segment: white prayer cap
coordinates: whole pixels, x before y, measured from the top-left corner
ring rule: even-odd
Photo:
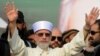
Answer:
[[[53,24],[51,22],[47,21],[37,21],[39,22],[35,22],[32,26],[33,31],[35,32],[39,30],[44,29],[51,31],[52,31],[53,27]]]

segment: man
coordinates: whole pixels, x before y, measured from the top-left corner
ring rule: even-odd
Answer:
[[[24,18],[23,12],[19,11],[18,12],[18,17],[16,21],[17,28],[19,33],[19,35],[21,38],[21,39],[25,40],[26,36],[25,37],[27,29],[26,24]]]
[[[92,26],[90,30],[89,35],[90,39],[89,37],[89,43],[90,45],[95,47],[96,46],[99,44],[100,44],[100,19],[99,19],[97,20],[96,20],[94,24]]]
[[[62,34],[60,30],[59,29],[55,27],[54,29],[53,27],[52,34],[50,47],[52,48],[61,47],[62,38]]]
[[[83,50],[82,52],[84,54],[84,56],[94,56],[94,54],[97,55],[98,52],[97,52],[99,50],[99,46],[100,46],[100,19],[98,19],[94,22],[94,24],[92,24],[91,29],[88,29],[89,30],[89,32],[87,37],[89,37],[89,39],[87,39],[89,41],[87,42],[87,46]],[[96,49],[96,50],[95,50]],[[98,49],[98,50],[97,49]],[[97,52],[97,53],[96,52]],[[95,53],[96,53],[96,54]]]
[[[96,20],[95,23],[91,27],[89,34],[88,34],[89,39],[88,39],[89,45],[90,45],[89,48],[86,49],[86,51],[88,51],[88,49],[94,49],[90,53],[91,53],[91,56],[94,56],[94,51],[96,54],[95,49],[96,47],[98,47],[98,45],[100,45],[100,19]],[[86,54],[85,56],[87,56]],[[88,54],[88,53],[87,53]],[[89,56],[89,55],[88,56]]]
[[[34,38],[34,33],[32,29],[28,30],[27,29],[26,36],[25,40],[27,40],[25,42],[26,46],[34,48],[35,46],[36,48],[36,46]]]
[[[8,39],[10,46],[13,51],[13,52],[15,55],[16,56],[34,56],[32,55],[37,56],[72,56],[78,54],[82,49],[85,45],[84,40],[88,39],[85,37],[85,38],[83,37],[87,34],[83,34],[83,30],[82,32],[78,32],[80,33],[76,35],[78,36],[74,36],[76,37],[74,38],[73,39],[70,43],[66,44],[61,48],[52,49],[50,48],[49,47],[51,37],[51,33],[53,26],[51,22],[45,21],[39,21],[35,23],[32,25],[34,32],[34,37],[36,38],[34,38],[36,42],[37,46],[36,48],[27,48],[24,43],[20,38],[18,34],[18,32],[16,26],[16,20],[18,15],[17,14],[17,10],[14,5],[10,4],[6,5],[6,12],[9,22],[9,28]],[[99,12],[94,12],[99,10],[95,8],[90,12],[93,12],[93,14],[95,13],[96,15],[92,15],[95,17],[97,14]],[[88,20],[86,19],[87,20],[86,25],[88,23],[89,23],[88,25],[91,25],[91,23],[94,23],[89,17]],[[85,26],[85,28],[89,27],[87,25]],[[94,20],[97,18],[93,18]],[[93,11],[94,10],[96,11]]]
[[[74,38],[75,34],[76,36],[79,31],[76,29],[70,29],[70,30],[63,32],[62,36],[63,38],[63,44],[69,43],[73,38]]]

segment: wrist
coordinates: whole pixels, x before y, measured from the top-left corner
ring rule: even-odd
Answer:
[[[92,28],[87,25],[85,25],[84,28],[85,31],[90,31],[90,29],[90,28]]]
[[[89,32],[90,30],[90,28],[88,28],[84,27],[84,30]]]

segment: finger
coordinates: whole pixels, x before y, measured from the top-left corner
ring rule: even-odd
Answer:
[[[7,1],[11,4],[12,3],[11,0],[9,0]]]
[[[86,18],[85,19],[86,25],[88,22],[87,23],[88,20],[88,16],[86,12],[85,16]]]
[[[86,12],[85,17],[87,18],[88,17]]]
[[[13,9],[16,9],[15,5],[13,3],[12,5]]]
[[[10,8],[9,7],[9,3],[6,3],[5,10],[7,12],[8,12]]]
[[[96,20],[99,16],[100,15],[99,11],[99,9],[95,15]]]
[[[100,11],[97,7],[96,14],[99,14],[99,10]]]
[[[97,10],[99,9],[96,7],[94,7],[92,14],[93,15],[95,15]]]
[[[93,12],[95,13],[96,12],[98,8],[96,7],[95,7]]]
[[[97,14],[99,11],[98,7],[95,7],[94,12],[94,14]]]
[[[10,3],[9,10],[15,10],[15,8],[13,4],[11,4]]]
[[[100,8],[99,10],[99,16],[100,14]]]
[[[95,7],[93,7],[90,13],[91,14],[93,14],[95,9]]]
[[[11,1],[13,5],[14,4],[15,4],[13,0]]]
[[[6,0],[8,4],[9,2],[10,4],[10,0]]]
[[[12,10],[12,5],[9,3],[7,4],[5,10],[6,8],[6,13],[7,13]]]
[[[12,7],[10,3],[9,4],[7,7],[7,10],[8,12],[12,10]]]
[[[94,10],[94,14],[97,14],[98,9],[97,6]]]
[[[14,3],[14,1],[12,1],[12,7],[15,11],[16,7]]]
[[[9,5],[9,2],[7,2],[5,7],[6,9]]]
[[[100,9],[96,8],[94,14],[93,15],[96,19],[99,15],[99,10]]]

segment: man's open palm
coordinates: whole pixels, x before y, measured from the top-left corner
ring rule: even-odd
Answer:
[[[16,6],[15,8],[14,4],[12,4],[8,3],[5,8],[6,14],[10,23],[11,22],[17,21],[16,20],[18,16]]]

